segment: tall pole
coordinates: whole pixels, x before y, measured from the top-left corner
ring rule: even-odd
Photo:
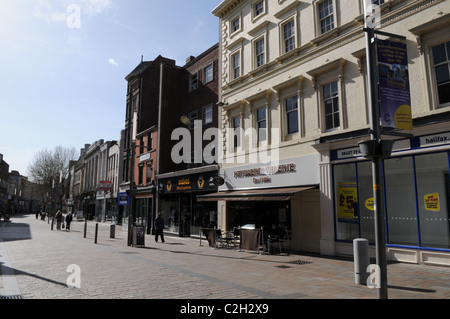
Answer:
[[[368,68],[370,114],[371,138],[375,146],[375,155],[372,159],[373,190],[374,200],[375,230],[376,254],[376,260],[379,272],[379,282],[377,286],[377,294],[379,299],[388,299],[387,284],[386,246],[384,211],[384,201],[382,189],[382,167],[381,144],[382,146],[378,87],[377,67],[375,45],[375,29],[370,27],[363,30],[366,32],[366,40],[367,44],[366,49]]]

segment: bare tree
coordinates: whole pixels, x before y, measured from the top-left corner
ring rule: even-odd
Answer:
[[[36,153],[31,163],[28,168],[28,174],[31,181],[39,185],[42,193],[47,194],[47,199],[51,199],[55,204],[53,208],[61,204],[61,198],[64,194],[66,190],[70,166],[69,168],[70,161],[75,160],[77,155],[77,152],[75,148],[65,148],[62,146],[57,146],[54,151],[44,149]]]

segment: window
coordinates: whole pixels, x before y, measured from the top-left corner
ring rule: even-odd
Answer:
[[[213,72],[213,64],[212,64],[205,67],[204,72],[204,78],[205,83],[207,83],[212,82],[214,77]]]
[[[264,5],[264,0],[263,0],[256,2],[254,5],[254,17],[256,17],[264,13],[265,10]]]
[[[189,130],[194,130],[196,126],[195,127],[196,123],[195,121],[198,119],[198,111],[196,110],[192,112],[191,111],[188,115],[189,121]]]
[[[257,110],[256,114],[257,126],[257,132],[258,144],[267,140],[267,136],[266,131],[267,127],[266,114],[266,109],[262,108]]]
[[[256,68],[261,66],[265,64],[265,42],[264,38],[261,39],[256,41],[255,44],[255,64]]]
[[[290,98],[286,99],[285,104],[286,114],[287,134],[293,134],[298,132],[299,130],[298,115],[298,100],[297,96],[295,96]]]
[[[287,53],[292,50],[296,47],[295,40],[295,24],[294,20],[292,20],[283,25],[283,33],[284,49],[284,53]]]
[[[240,77],[241,72],[240,51],[232,56],[232,60],[233,68],[232,73],[233,79],[236,79]]]
[[[153,150],[153,133],[149,133],[148,138],[148,148],[149,150]]]
[[[371,3],[376,5],[380,5],[384,3],[384,0],[371,0]]]
[[[438,99],[440,106],[450,103],[450,41],[447,42],[436,46],[435,45],[432,49],[434,68],[436,80]]]
[[[240,30],[241,29],[240,22],[240,17],[237,18],[231,21],[231,27],[232,33],[234,33]]]
[[[333,29],[334,27],[333,6],[333,0],[325,0],[319,4],[319,14],[320,28],[321,34],[325,33]]]
[[[241,134],[240,129],[240,116],[239,116],[232,118],[232,125],[234,138],[233,142],[234,142],[233,146],[235,149],[239,147],[240,147]]]
[[[203,116],[204,124],[208,124],[213,122],[213,108],[212,106],[208,106],[203,109]]]
[[[195,74],[190,75],[190,79],[189,83],[190,87],[190,91],[196,90],[198,87],[198,73],[193,73]]]
[[[323,100],[325,120],[325,129],[328,130],[340,127],[339,101],[338,86],[338,82],[336,81],[329,84],[323,85]]]

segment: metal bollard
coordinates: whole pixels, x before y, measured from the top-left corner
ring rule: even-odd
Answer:
[[[97,244],[98,230],[98,223],[96,223],[95,230],[95,244]]]
[[[355,284],[366,285],[369,274],[367,271],[368,266],[370,265],[369,246],[369,242],[367,239],[359,238],[353,240],[354,258],[355,280]]]
[[[85,221],[84,226],[84,238],[86,238],[87,230],[87,224]]]
[[[115,238],[115,226],[114,224],[110,226],[110,238]]]

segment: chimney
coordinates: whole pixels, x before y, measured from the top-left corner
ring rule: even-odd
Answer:
[[[186,60],[186,64],[190,63],[191,61],[195,59],[195,57],[193,56],[189,56]]]

